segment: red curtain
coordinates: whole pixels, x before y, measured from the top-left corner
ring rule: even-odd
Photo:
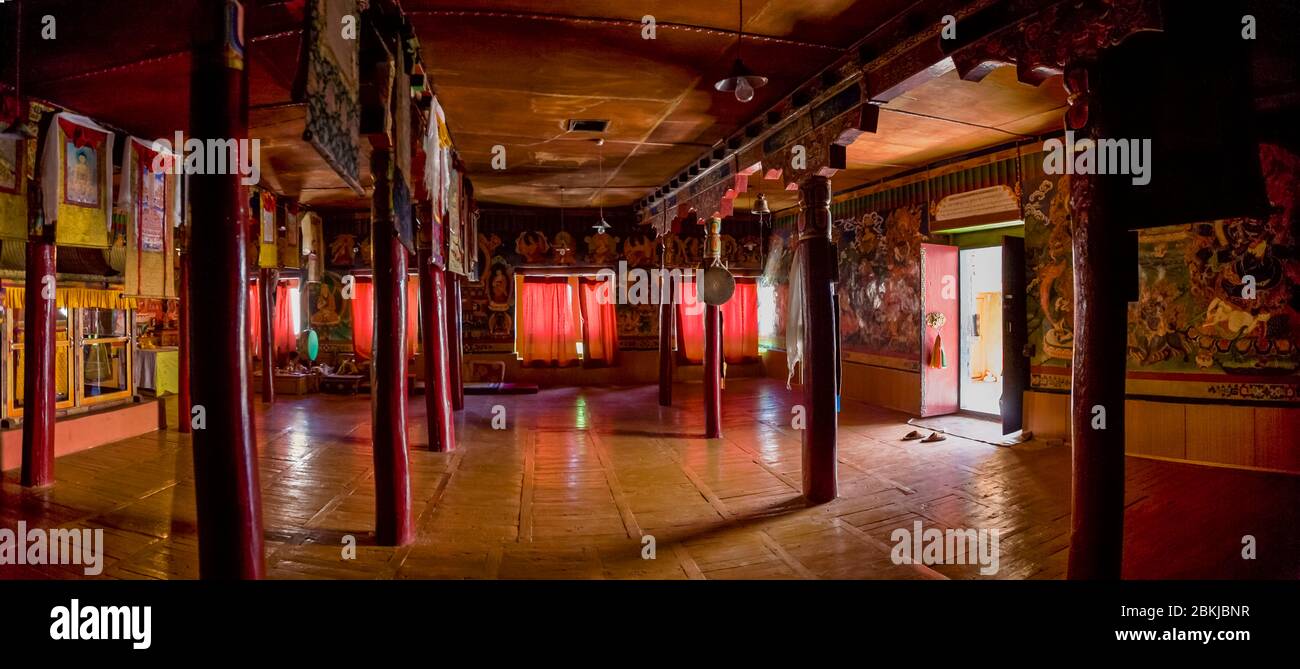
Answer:
[[[582,334],[585,360],[588,366],[614,366],[618,345],[618,329],[616,307],[611,295],[608,280],[581,278],[579,282],[581,315],[583,320]]]
[[[697,299],[695,281],[685,280],[681,284],[681,293],[677,308],[677,344],[678,362],[686,364],[702,364],[704,355],[704,316],[705,304]]]
[[[407,307],[406,330],[406,348],[408,361],[415,357],[420,339],[419,328],[420,324],[419,311],[419,280],[408,277],[407,282]]]
[[[373,327],[373,284],[369,281],[357,280],[354,284],[354,290],[351,302],[353,334],[353,350],[359,360],[370,360],[372,353]]]
[[[755,279],[737,279],[735,292],[730,300],[721,307],[723,323],[723,340],[724,360],[729,363],[753,362],[759,359],[758,346],[757,286]]]
[[[274,323],[274,346],[277,363],[281,365],[285,364],[290,353],[297,351],[297,334],[295,330],[292,315],[292,307],[290,289],[291,281],[278,281],[276,289]]]
[[[520,311],[518,321],[519,353],[525,365],[550,366],[568,366],[577,363],[576,341],[572,297],[569,282],[566,278],[526,277],[523,281],[519,303]]]
[[[261,357],[261,316],[258,283],[256,279],[248,283],[248,302],[247,311],[250,357]]]

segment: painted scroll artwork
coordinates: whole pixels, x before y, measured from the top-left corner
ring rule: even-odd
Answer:
[[[360,141],[359,137],[360,119],[358,63],[360,39],[349,39],[340,28],[344,16],[356,16],[357,0],[308,0],[308,14],[304,54],[305,81],[303,98],[306,103],[306,126],[303,136],[357,193],[363,193],[359,179]]]

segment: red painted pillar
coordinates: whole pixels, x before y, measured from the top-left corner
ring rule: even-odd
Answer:
[[[802,399],[806,414],[806,426],[803,432],[803,486],[805,498],[815,504],[829,502],[837,497],[837,374],[839,335],[835,328],[835,283],[837,279],[837,254],[831,235],[831,185],[828,177],[813,175],[801,187],[803,214],[800,220],[801,244],[806,248],[795,256],[804,263],[805,293],[804,382],[802,388]]]
[[[1074,285],[1074,328],[1071,399],[1072,483],[1071,537],[1067,575],[1070,579],[1120,579],[1122,572],[1125,458],[1125,412],[1128,310],[1127,297],[1133,287],[1123,282],[1133,274],[1124,265],[1137,262],[1123,251],[1129,237],[1117,223],[1125,214],[1117,208],[1112,193],[1114,177],[1074,174],[1070,179],[1070,209],[1073,215],[1072,238]],[[1106,96],[1104,77],[1091,67],[1086,77],[1075,78],[1090,85],[1093,90],[1073,91],[1089,102],[1087,127],[1073,129],[1092,140],[1117,136],[1107,126],[1127,101]]]
[[[430,449],[439,452],[451,451],[455,449],[454,418],[451,397],[451,382],[448,369],[447,320],[443,312],[443,307],[446,296],[443,283],[444,271],[431,263],[431,250],[422,248],[418,254],[424,358],[425,398]]]
[[[261,394],[263,403],[275,403],[274,383],[275,357],[274,347],[275,343],[274,318],[278,279],[278,271],[268,268],[261,268],[259,272],[258,286],[259,286],[261,310],[260,314],[262,339],[260,343],[262,366]]]
[[[678,288],[672,285],[665,271],[662,279],[668,289],[663,289],[660,294],[663,301],[660,306],[659,321],[659,374],[658,378],[659,386],[659,405],[664,406],[672,406],[672,390],[674,367],[672,344],[673,331],[675,327],[675,301],[671,297],[677,293],[668,290]]]
[[[24,374],[21,482],[23,486],[40,486],[53,483],[56,388],[55,336],[56,332],[56,301],[55,297],[56,249],[53,239],[53,228],[47,225],[40,235],[29,238],[27,245],[24,306]]]
[[[190,366],[191,354],[190,331],[190,258],[187,252],[180,255],[179,279],[178,330],[178,432],[191,433],[191,399],[190,380],[191,370]]]
[[[397,234],[392,207],[392,181],[394,172],[391,149],[376,147],[372,150],[371,165],[374,182],[372,214],[374,305],[371,389],[373,455],[375,471],[376,517],[376,541],[382,545],[405,545],[412,541],[414,534],[411,504],[408,439],[406,430],[407,358],[405,349],[407,252]]]
[[[247,193],[237,174],[198,174],[190,176],[190,202],[192,211],[190,304],[204,305],[191,313],[193,349],[191,391],[194,407],[202,418],[192,435],[201,577],[207,579],[262,578],[264,570],[260,488],[249,392],[247,337]],[[229,35],[248,34],[226,28],[239,3],[226,0],[204,0],[196,12],[190,93],[190,136],[200,140],[241,140],[247,138],[248,98],[246,61],[241,48],[230,48]]]
[[[462,372],[463,363],[462,308],[461,280],[458,275],[448,272],[442,272],[447,289],[444,307],[446,314],[446,339],[448,354],[448,365],[452,405],[453,409],[457,411],[464,409],[464,396]]]
[[[722,437],[721,424],[721,393],[722,354],[721,309],[717,306],[705,305],[705,324],[704,381],[705,420],[706,424],[705,438],[718,438]]]

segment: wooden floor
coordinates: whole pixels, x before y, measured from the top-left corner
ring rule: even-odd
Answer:
[[[898,441],[909,429],[905,415],[847,401],[840,418],[840,499],[811,509],[800,498],[800,438],[789,422],[797,396],[773,380],[729,381],[724,402],[724,440],[702,439],[701,385],[679,385],[674,408],[659,408],[654,387],[559,389],[526,396],[470,396],[457,426],[461,449],[448,455],[427,452],[422,397],[410,401],[413,485],[418,534],[415,544],[400,548],[373,546],[373,475],[369,450],[369,403],[365,397],[284,398],[258,415],[268,573],[271,578],[525,578],[786,579],[809,578],[898,579],[981,578],[976,565],[898,566],[890,560],[891,532],[921,519],[925,527],[1000,529],[1000,570],[993,578],[1061,578],[1065,575],[1069,522],[1069,450],[1031,442],[1008,448],[955,438],[934,444]],[[1300,578],[1300,477],[1128,459],[1125,576],[1133,578]],[[192,462],[187,437],[170,430],[59,458],[54,487],[22,490],[15,469],[5,472],[0,494],[0,528],[27,525],[106,528],[105,578],[194,578],[198,574]],[[80,567],[0,566],[0,578],[81,578]],[[1242,560],[1240,542],[1247,533],[1257,538],[1258,559]],[[340,559],[345,534],[358,540],[356,560]],[[508,430],[492,430],[493,404],[505,408]],[[642,535],[655,537],[656,559],[642,560]]]

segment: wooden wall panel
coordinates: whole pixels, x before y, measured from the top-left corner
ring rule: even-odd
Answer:
[[[1255,432],[1255,408],[1249,407],[1194,405],[1187,413],[1186,428],[1187,436],[1186,459],[1193,461],[1249,466],[1255,466],[1254,436]]]
[[[1286,408],[1259,407],[1255,409],[1255,464],[1260,467],[1300,472],[1300,409]]]
[[[1187,405],[1171,403],[1129,400],[1126,404],[1126,453],[1181,459],[1186,458],[1187,416]]]

